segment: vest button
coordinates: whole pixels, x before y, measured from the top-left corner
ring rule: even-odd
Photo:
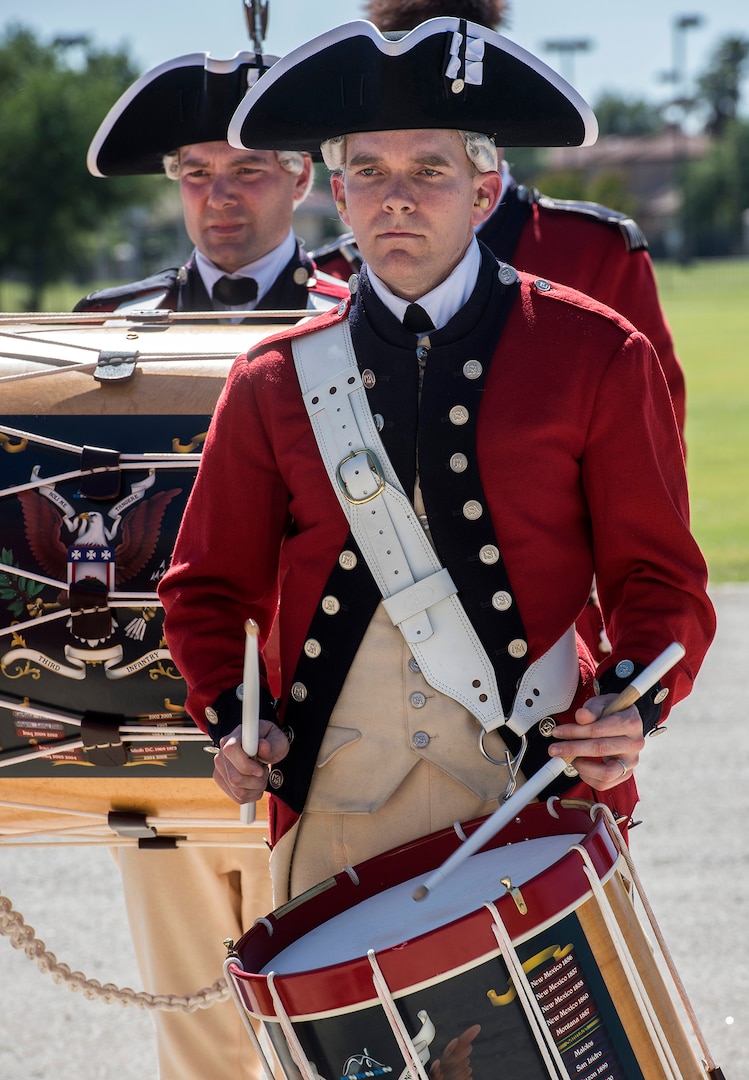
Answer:
[[[429,745],[430,739],[429,735],[423,731],[419,731],[414,734],[412,740],[413,745],[418,749],[424,749]]]
[[[319,657],[322,652],[322,648],[319,642],[315,639],[309,638],[304,645],[304,652],[307,657],[314,659]]]
[[[455,405],[450,410],[448,415],[451,423],[456,426],[463,426],[469,421],[469,411],[464,405]]]
[[[513,639],[508,645],[508,651],[511,656],[515,658],[520,658],[525,656],[528,650],[527,642],[522,639]]]
[[[464,517],[468,520],[473,521],[478,520],[483,514],[483,506],[477,500],[469,500],[464,504],[462,512]]]
[[[308,691],[304,683],[297,681],[292,684],[290,691],[290,695],[294,701],[300,703],[306,700],[308,695]]]
[[[410,695],[410,702],[413,708],[420,709],[424,707],[426,703],[426,696],[421,692],[417,691]]]
[[[338,562],[342,569],[347,570],[353,570],[357,564],[358,559],[355,553],[349,550],[343,550],[339,556]]]
[[[492,565],[498,562],[500,556],[499,549],[494,545],[484,545],[479,552],[479,558],[482,563],[486,565]]]
[[[468,457],[463,453],[459,452],[452,455],[449,462],[451,470],[455,473],[459,474],[464,472],[468,467]]]
[[[464,377],[469,380],[476,380],[480,378],[483,372],[483,365],[476,359],[470,359],[464,364],[462,369]]]
[[[335,596],[327,595],[322,600],[321,605],[323,612],[328,615],[335,615],[340,611],[341,605],[339,600]]]
[[[498,591],[493,594],[491,602],[494,609],[498,611],[507,611],[512,605],[512,597],[507,591]]]

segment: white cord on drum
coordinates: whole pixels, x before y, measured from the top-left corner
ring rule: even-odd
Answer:
[[[537,1035],[536,1042],[544,1060],[548,1075],[553,1080],[570,1080],[570,1076],[560,1055],[521,961],[503,922],[496,906],[493,902],[485,902],[484,906],[489,910],[493,919],[492,929],[506,966],[531,1029]]]
[[[269,1062],[251,1022],[249,1014],[229,969],[230,964],[244,971],[244,969],[239,958],[236,954],[230,954],[223,964],[224,976],[229,992],[237,1007],[244,1025],[257,1053],[267,1080],[276,1080]]]
[[[412,1075],[418,1075],[421,1080],[429,1080],[418,1053],[401,1017],[378,962],[375,951],[370,949],[366,954],[373,972],[373,983],[379,999],[402,1054],[405,1063],[412,1071]]]
[[[579,845],[573,845],[567,850],[577,852],[583,860],[583,869],[591,885],[593,895],[597,902],[621,965],[649,1032],[656,1052],[667,1080],[681,1080],[681,1073],[655,1010],[651,1002],[623,935],[619,923],[606,895],[604,888],[588,852]]]
[[[279,1019],[280,1025],[295,1064],[302,1075],[307,1080],[321,1080],[306,1055],[299,1041],[290,1018],[282,1002],[278,991],[275,986],[276,972],[270,972],[267,976],[267,986],[272,998],[276,1015]]]
[[[687,1014],[691,1026],[700,1047],[708,1074],[711,1075],[718,1071],[718,1067],[708,1048],[694,1009],[676,967],[672,956],[648,899],[626,842],[609,807],[604,804],[593,804],[590,812],[593,819],[596,813],[603,813],[609,834],[626,864],[634,887],[638,895],[655,937],[662,956]]]

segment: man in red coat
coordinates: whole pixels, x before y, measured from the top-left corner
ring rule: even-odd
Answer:
[[[321,143],[337,205],[365,260],[349,301],[238,358],[221,397],[169,570],[160,587],[169,645],[189,685],[187,708],[218,744],[217,782],[239,803],[271,790],[272,873],[276,903],[374,854],[495,808],[507,787],[510,758],[518,747],[509,718],[555,695],[554,725],[533,724],[517,778],[520,784],[553,756],[573,761],[551,790],[607,802],[625,824],[637,800],[633,776],[646,736],[688,692],[715,630],[704,562],[689,531],[683,454],[663,372],[650,342],[619,314],[580,293],[499,263],[474,235],[496,207],[502,188],[492,131],[502,143],[583,144],[596,138],[595,118],[573,89],[534,57],[479,25],[447,17],[424,24],[399,40],[386,40],[368,23],[352,23],[288,55],[247,95],[229,127],[230,142],[285,146],[301,137]],[[239,724],[245,619],[254,618],[265,644],[280,596],[281,692],[278,702],[261,693],[259,754],[252,760],[241,751]],[[676,639],[686,656],[634,706],[601,719],[613,696]],[[611,655],[596,664],[572,631],[595,574],[611,640]],[[535,675],[545,658],[563,655],[558,675]],[[477,750],[481,726],[488,759]]]
[[[502,196],[492,215],[476,230],[479,238],[497,257],[521,270],[540,274],[588,294],[622,314],[649,338],[656,350],[668,384],[679,429],[684,438],[685,420],[685,383],[683,370],[675,352],[671,332],[659,301],[658,291],[646,237],[631,216],[596,203],[555,199],[515,182],[506,161],[502,161]],[[369,0],[365,14],[382,32],[407,31],[427,19],[444,15],[457,16],[494,28],[503,26],[508,5],[500,0],[388,0]],[[362,259],[350,232],[312,254],[320,268],[345,280],[359,269]]]

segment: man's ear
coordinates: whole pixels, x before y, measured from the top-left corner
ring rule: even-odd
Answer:
[[[302,170],[296,177],[296,182],[294,186],[294,198],[295,206],[305,199],[311,188],[312,166],[312,158],[308,155],[304,153],[304,164]]]
[[[502,182],[500,173],[495,170],[477,174],[475,179],[474,198],[472,213],[472,224],[474,228],[480,225],[489,218],[499,202],[502,191]]]
[[[331,189],[337,210],[341,221],[351,228],[351,223],[347,212],[344,179],[340,173],[333,173],[330,178]]]

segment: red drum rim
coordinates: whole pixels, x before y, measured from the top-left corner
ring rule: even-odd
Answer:
[[[273,971],[273,959],[303,936],[356,905],[416,877],[424,877],[441,864],[461,843],[454,829],[448,828],[355,866],[353,876],[344,871],[258,921],[236,944],[237,962],[228,964],[227,971],[247,1010],[261,1019],[278,1018],[265,969]],[[558,860],[522,884],[522,895],[529,913],[523,916],[507,890],[493,900],[513,943],[519,943],[581,904],[592,892],[580,853],[569,849],[575,843],[584,848],[601,881],[608,879],[620,857],[601,813],[591,822],[591,804],[553,800],[528,806],[481,851],[548,837],[570,837],[570,846]],[[450,972],[470,967],[499,953],[485,896],[470,914],[376,952],[376,961],[393,996],[397,997],[419,986],[445,980]],[[364,949],[359,957],[336,964],[273,976],[273,987],[291,1020],[307,1020],[369,1006],[378,1000],[372,981],[372,967]],[[483,819],[462,825],[467,836],[481,825]]]

